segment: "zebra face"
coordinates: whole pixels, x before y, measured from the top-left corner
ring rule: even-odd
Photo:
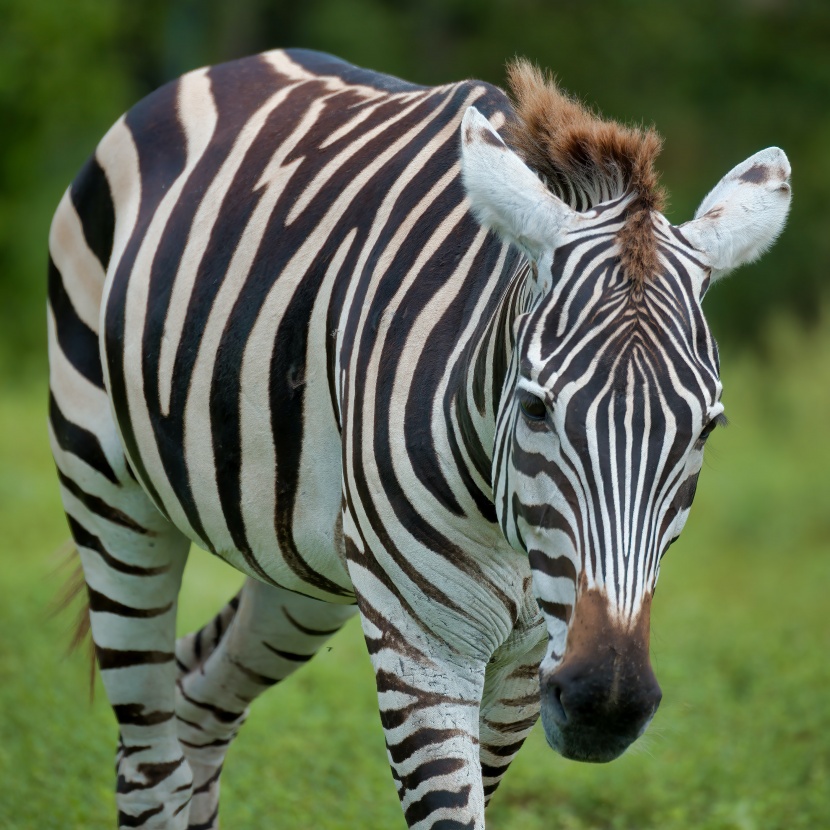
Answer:
[[[528,554],[538,605],[546,620],[550,642],[540,669],[543,723],[549,744],[569,759],[602,762],[618,757],[646,729],[662,697],[649,660],[650,609],[661,557],[683,529],[693,499],[707,437],[724,418],[716,347],[699,305],[710,282],[764,252],[783,228],[789,203],[789,163],[778,148],[762,151],[731,171],[705,199],[692,222],[675,229],[656,211],[648,215],[649,270],[638,274],[626,267],[625,234],[635,196],[626,191],[584,212],[575,212],[552,194],[475,111],[468,111],[462,126],[462,174],[476,218],[524,251],[531,263],[523,310],[514,323],[514,348],[497,415],[492,487],[499,521],[510,544]]]
[[[723,418],[716,349],[697,302],[685,302],[677,289],[684,281],[668,265],[640,292],[632,292],[618,265],[561,276],[554,290],[518,321],[512,395],[505,389],[497,439],[494,485],[502,528],[513,546],[528,551],[538,605],[546,620],[550,641],[541,669],[544,723],[549,742],[566,756],[584,760],[608,760],[620,754],[645,728],[659,704],[660,691],[649,663],[649,614],[661,556],[685,525],[700,470],[706,438]],[[581,258],[585,248],[610,245],[592,232],[588,241],[567,242],[553,258],[554,273],[562,256]],[[591,299],[576,314],[574,304],[581,291],[590,292]]]

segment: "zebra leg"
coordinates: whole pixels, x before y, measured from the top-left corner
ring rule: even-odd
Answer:
[[[213,652],[227,631],[238,609],[242,592],[241,589],[221,610],[217,615],[201,628],[177,639],[175,650],[175,656],[178,670],[179,678],[193,671],[204,663]]]
[[[484,798],[478,752],[479,709],[484,683],[487,656],[470,656],[452,648],[419,623],[408,603],[399,595],[393,582],[384,575],[376,576],[375,564],[357,550],[349,539],[349,569],[357,595],[364,635],[375,673],[381,721],[384,729],[388,758],[408,828],[419,830],[482,830],[484,826]]]
[[[174,707],[176,668],[174,656],[176,600],[190,543],[157,510],[127,471],[125,459],[112,448],[117,446],[114,423],[109,423],[109,433],[101,427],[107,419],[99,412],[95,442],[83,424],[82,413],[73,412],[72,402],[53,393],[52,440],[66,514],[81,560],[88,592],[91,631],[103,683],[119,726],[120,740],[116,758],[118,826],[185,830],[192,778],[177,737]]]
[[[513,759],[538,719],[540,710],[539,666],[545,652],[547,637],[543,624],[527,631],[516,630],[502,647],[496,651],[487,668],[480,715],[479,752],[485,799],[487,805]]]
[[[55,215],[50,232],[48,335],[50,372],[50,441],[60,480],[63,503],[80,557],[88,592],[91,630],[104,686],[119,725],[120,744],[116,759],[119,826],[181,830],[186,827],[192,776],[178,741],[174,711],[176,668],[174,658],[176,599],[190,543],[156,508],[136,480],[126,460],[105,385],[100,353],[99,322],[103,289],[112,245],[110,222],[113,208],[108,182],[96,160],[90,160],[65,194]]]
[[[360,549],[346,513],[345,547],[350,574],[360,609],[364,634],[375,672],[381,720],[385,733],[388,758],[408,827],[412,830],[483,830],[486,801],[482,765],[489,785],[495,784],[538,716],[538,680],[530,680],[530,666],[539,662],[544,652],[545,626],[532,595],[530,576],[504,570],[502,584],[516,605],[484,603],[475,580],[453,583],[452,605],[423,595],[407,598],[393,580],[381,570],[376,557]]]
[[[484,682],[484,661],[461,662],[440,651],[435,643],[420,642],[406,629],[362,610],[363,627],[375,671],[381,720],[385,733],[387,754],[407,825],[418,830],[483,830],[484,798],[478,752],[479,703]]]
[[[216,631],[222,630],[228,615],[228,606],[203,629],[202,645],[216,643],[211,653],[179,678],[176,706],[179,736],[194,777],[193,799],[190,810],[190,827],[207,830],[218,826],[219,778],[227,749],[246,718],[250,703],[262,692],[285,678],[311,659],[319,649],[357,610],[355,606],[329,604],[248,578],[240,594],[238,605],[226,630],[216,639]],[[195,639],[183,638],[183,649],[192,654]]]

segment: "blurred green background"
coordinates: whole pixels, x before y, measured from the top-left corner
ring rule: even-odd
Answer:
[[[554,756],[536,731],[495,798],[487,828],[775,830],[830,827],[830,301],[826,284],[830,265],[830,4],[825,0],[738,0],[577,2],[573,0],[142,0],[0,0],[0,524],[0,828],[111,827],[115,724],[99,690],[94,706],[87,704],[84,659],[62,659],[70,618],[47,619],[49,601],[60,583],[54,552],[68,536],[48,453],[45,425],[45,262],[49,220],[62,192],[110,124],[142,95],[188,69],[281,45],[327,50],[361,65],[427,84],[476,77],[501,84],[505,61],[518,53],[554,70],[563,85],[611,117],[654,124],[667,140],[659,166],[671,197],[669,219],[684,222],[718,179],[752,152],[774,143],[786,149],[793,167],[794,206],[786,232],[768,255],[711,292],[705,307],[722,352],[725,404],[733,426],[712,440],[690,525],[665,561],[655,607],[653,651],[665,701],[644,743],[607,768],[575,765]],[[404,826],[386,764],[368,660],[357,626],[352,625],[300,675],[257,705],[225,768],[223,820],[225,827],[391,828]],[[182,631],[199,625],[230,595],[238,576],[204,555],[192,557],[182,608]]]

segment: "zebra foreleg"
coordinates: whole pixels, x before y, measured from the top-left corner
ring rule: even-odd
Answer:
[[[241,589],[220,611],[217,615],[201,628],[177,639],[175,650],[175,655],[179,678],[193,671],[203,664],[213,652],[227,631],[238,609],[242,593]]]
[[[364,633],[376,676],[381,720],[384,728],[389,762],[409,830],[483,830],[486,801],[539,714],[538,664],[543,655],[546,632],[532,595],[530,578],[513,578],[518,619],[507,617],[508,604],[497,612],[477,594],[478,582],[455,583],[454,609],[432,604],[418,617],[414,607],[370,557],[362,554],[348,536],[349,570],[358,599]],[[440,634],[422,620],[440,624]],[[505,638],[499,636],[502,631],[512,632]]]
[[[435,639],[413,620],[407,611],[384,593],[382,586],[376,583],[370,596],[361,593],[359,600],[364,634],[375,672],[381,721],[384,729],[389,762],[408,828],[422,830],[484,830],[484,800],[478,750],[479,708],[484,682],[486,658],[472,659],[459,655]],[[362,576],[352,564],[349,572]]]
[[[479,750],[485,800],[488,804],[513,759],[538,719],[540,710],[539,665],[544,655],[547,637],[543,625],[528,631],[516,631],[494,655],[487,667],[480,717],[480,746]]]
[[[176,705],[179,737],[194,776],[194,788],[190,814],[190,829],[218,828],[219,787],[221,770],[228,747],[246,719],[249,705],[261,693],[282,680],[311,659],[319,649],[357,610],[355,606],[329,604],[249,579],[243,587],[235,613],[229,615],[228,606],[202,630],[204,634],[200,641],[190,636],[180,641],[183,658],[195,654],[194,643],[201,641],[200,649],[214,647],[209,655],[180,677]]]

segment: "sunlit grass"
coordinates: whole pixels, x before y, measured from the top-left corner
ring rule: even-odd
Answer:
[[[641,830],[790,830],[830,827],[830,347],[830,324],[817,334],[801,334],[793,324],[781,323],[770,335],[765,363],[736,354],[723,354],[724,401],[732,426],[713,437],[688,529],[665,559],[654,611],[652,649],[665,700],[647,736],[637,749],[608,766],[577,765],[553,755],[536,729],[507,776],[488,815],[491,830]],[[48,619],[48,604],[60,581],[55,553],[67,536],[47,447],[44,385],[36,384],[5,393],[0,401],[0,521],[4,530],[0,562],[0,828],[92,828],[113,826],[112,761],[116,729],[99,684],[94,704],[87,702],[87,668],[81,655],[63,658],[70,618]],[[370,667],[357,625],[351,624],[305,670],[258,702],[229,757],[223,785],[223,825],[228,828],[305,828],[383,830],[404,826],[386,762]],[[201,624],[233,593],[240,577],[223,564],[197,551],[189,564],[181,613],[183,630]]]

